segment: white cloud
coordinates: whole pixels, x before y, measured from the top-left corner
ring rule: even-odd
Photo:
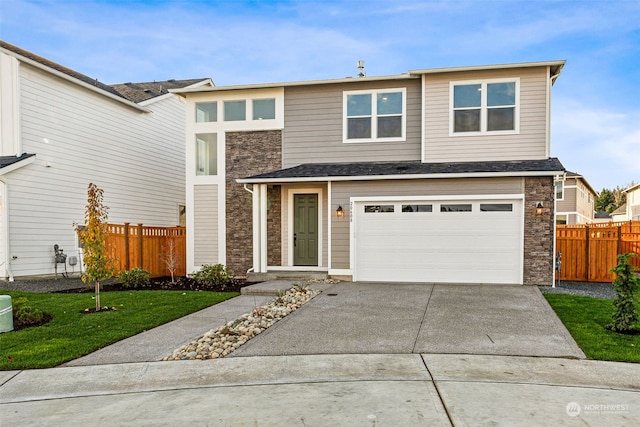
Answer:
[[[558,157],[569,170],[583,174],[597,190],[624,185],[632,181],[640,181],[640,110],[620,111],[603,108],[593,108],[586,104],[575,99],[558,98],[554,100],[552,123],[552,154]]]

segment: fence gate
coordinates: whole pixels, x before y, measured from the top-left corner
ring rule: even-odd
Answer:
[[[556,240],[557,252],[562,253],[562,264],[559,280],[601,282],[610,282],[615,279],[615,275],[609,271],[617,264],[617,255],[625,253],[635,253],[639,256],[632,259],[632,263],[640,268],[640,221],[631,221],[624,223],[583,224],[575,225],[556,225]]]

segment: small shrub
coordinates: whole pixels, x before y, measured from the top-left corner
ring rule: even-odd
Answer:
[[[201,270],[189,275],[201,285],[209,287],[225,287],[231,280],[231,276],[224,265],[220,264],[211,265],[209,264],[202,265]]]
[[[141,288],[150,285],[150,272],[141,268],[137,267],[127,271],[123,271],[118,275],[118,279],[124,287],[129,288]]]
[[[42,322],[45,315],[45,313],[38,309],[28,305],[28,300],[23,297],[16,299],[13,303],[13,315],[14,327],[18,327],[36,325]]]
[[[636,312],[634,295],[637,289],[640,288],[640,278],[635,275],[636,268],[630,262],[630,258],[635,255],[632,253],[618,255],[618,265],[610,271],[617,275],[613,283],[615,290],[616,296],[613,303],[615,308],[613,316],[613,323],[606,326],[611,331],[623,333],[632,333],[634,330],[634,326],[638,320],[638,315]]]

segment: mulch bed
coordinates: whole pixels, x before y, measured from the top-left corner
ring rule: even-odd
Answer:
[[[187,290],[194,291],[227,292],[240,292],[242,287],[252,284],[247,282],[245,278],[234,278],[225,284],[213,286],[204,285],[189,277],[175,277],[173,283],[170,277],[155,278],[151,279],[149,285],[134,287],[126,287],[122,284],[113,281],[109,281],[101,285],[101,292],[118,291],[143,290],[170,290],[183,291]],[[57,291],[63,293],[93,293],[94,289],[93,284],[83,288]]]

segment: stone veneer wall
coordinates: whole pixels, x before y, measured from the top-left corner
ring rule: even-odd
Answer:
[[[281,242],[282,238],[281,230],[282,226],[282,215],[281,192],[282,190],[280,185],[275,185],[273,186],[268,186],[267,193],[268,202],[267,221],[267,257],[268,265],[274,266],[278,266],[282,264],[282,246]]]
[[[226,253],[227,267],[233,274],[242,275],[253,265],[252,195],[243,188],[243,184],[236,183],[236,179],[280,169],[282,165],[282,134],[280,130],[270,131],[226,132],[226,153],[225,157],[226,181]],[[279,221],[273,213],[269,225]],[[271,200],[271,207],[277,204],[279,209],[280,203]],[[270,197],[276,191],[268,192]],[[280,231],[276,234],[280,239]],[[275,248],[270,246],[269,251]]]
[[[552,177],[526,177],[524,184],[525,199],[524,206],[524,285],[551,285],[553,280],[554,265],[553,242],[555,229],[554,220],[555,216],[554,207],[554,185]],[[536,215],[536,204],[541,201],[544,205],[544,211],[542,215]]]

